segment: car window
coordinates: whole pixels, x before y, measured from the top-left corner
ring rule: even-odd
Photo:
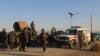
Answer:
[[[86,34],[90,34],[90,31],[88,30],[83,30],[83,33]]]
[[[76,35],[77,34],[77,30],[75,29],[68,29],[67,31],[66,29],[66,34],[71,35]]]
[[[58,35],[65,34],[63,31],[58,31],[57,33]]]

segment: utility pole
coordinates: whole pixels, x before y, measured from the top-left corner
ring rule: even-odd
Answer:
[[[70,12],[68,13],[70,16],[70,27],[72,27],[72,18],[74,15],[74,14]]]
[[[90,27],[91,25],[90,29],[91,27],[91,35],[92,33],[92,13],[90,16]]]
[[[94,44],[95,39],[94,38],[93,31],[93,27],[92,22],[93,24],[92,17],[92,13],[90,16],[90,21],[91,33],[91,42],[93,42]]]
[[[72,27],[72,17],[77,14],[80,14],[78,13],[74,13],[70,12],[68,13],[70,16],[70,27]]]

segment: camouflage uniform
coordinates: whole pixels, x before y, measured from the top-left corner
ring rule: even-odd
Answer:
[[[31,40],[34,46],[37,46],[37,33],[36,32],[32,32]]]
[[[31,41],[34,47],[35,46],[37,45],[37,33],[36,33],[34,21],[32,21],[31,25],[30,23],[31,29],[32,34],[30,35],[32,35],[31,38],[32,41]]]
[[[34,33],[35,31],[35,25],[33,20],[31,24],[30,23],[31,29]]]
[[[79,31],[78,34],[78,38],[80,50],[83,46],[84,35],[82,31]]]
[[[14,32],[13,31],[9,33],[9,38],[8,42],[9,40],[10,49],[13,49],[15,47],[14,43],[15,45],[15,41]]]
[[[4,30],[1,32],[2,37],[1,35],[2,41],[1,39],[2,43],[2,47],[4,51],[7,46],[7,34],[6,29],[2,29]]]
[[[19,41],[20,39],[20,46],[19,51],[25,51],[25,47],[27,42],[27,38],[28,38],[26,30],[28,29],[26,29],[22,31],[20,37]]]
[[[40,37],[41,39],[42,46],[44,53],[46,50],[46,42],[47,34],[44,30],[43,28],[41,31]]]
[[[49,38],[49,43],[51,46],[53,42],[55,42],[54,36],[55,38],[56,34],[56,28],[54,26],[51,30],[51,34]]]

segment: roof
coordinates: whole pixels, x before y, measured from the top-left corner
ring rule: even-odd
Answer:
[[[83,30],[88,30],[90,29],[83,28],[80,26],[71,26],[71,29]]]

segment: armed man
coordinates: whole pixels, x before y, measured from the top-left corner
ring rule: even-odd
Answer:
[[[1,35],[2,41],[1,39],[2,43],[2,47],[4,51],[7,46],[7,33],[5,28],[3,28],[3,31],[1,33],[2,37]]]
[[[41,32],[40,37],[42,45],[43,51],[44,52],[46,52],[46,39],[47,37],[48,39],[47,34],[44,29],[41,29]]]
[[[19,38],[20,46],[19,51],[26,51],[25,48],[26,44],[28,40],[27,32],[27,28],[26,28],[23,30],[22,31],[20,35],[20,40]]]
[[[35,32],[35,25],[33,20],[32,23],[29,25],[31,26],[31,30]]]
[[[82,31],[79,31],[78,34],[78,38],[80,50],[83,46],[84,36],[84,35]]]
[[[51,34],[49,38],[49,43],[51,46],[54,41],[55,43],[55,36],[57,35],[56,28],[54,27],[52,27],[51,32]]]
[[[31,40],[32,46],[37,46],[37,33],[35,29],[35,25],[33,20],[31,24],[30,23],[31,29]]]
[[[15,40],[14,31],[11,31],[8,36],[8,41],[11,51],[15,46]]]

